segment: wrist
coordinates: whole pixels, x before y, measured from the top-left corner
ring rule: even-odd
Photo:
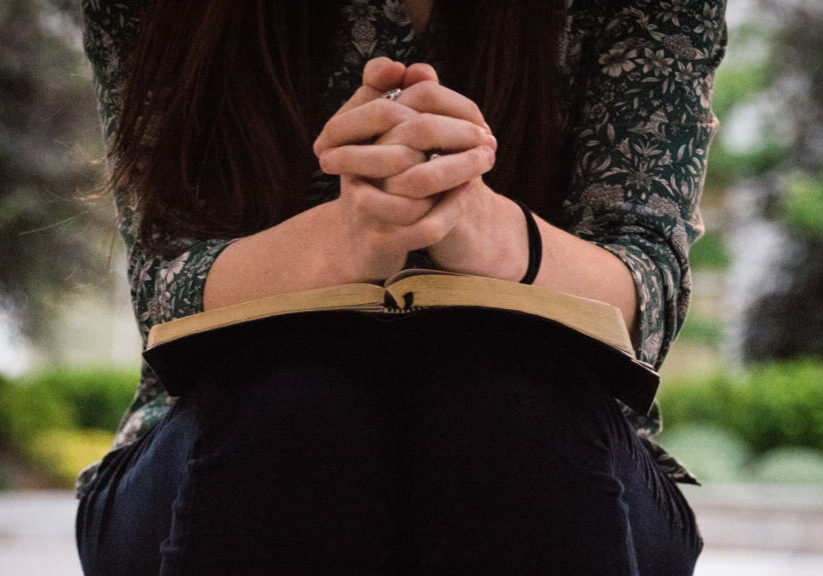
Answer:
[[[529,255],[528,231],[523,212],[517,203],[495,192],[483,183],[482,188],[471,192],[476,196],[467,201],[467,211],[453,230],[443,241],[429,248],[429,252],[436,264],[443,269],[456,272],[496,278],[519,283],[528,269]]]
[[[501,249],[498,259],[499,278],[514,282],[520,282],[526,274],[529,267],[530,246],[529,239],[529,231],[526,218],[520,204],[504,196],[497,195],[499,202],[499,212],[505,214],[503,225],[497,226],[499,231],[497,244]]]

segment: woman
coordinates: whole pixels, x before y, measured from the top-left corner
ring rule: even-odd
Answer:
[[[717,125],[710,109],[711,83],[725,43],[722,0],[534,3],[370,0],[330,2],[126,2],[84,1],[87,52],[94,66],[129,262],[137,320],[144,335],[158,322],[262,296],[354,281],[378,281],[411,264],[526,282],[611,303],[620,307],[641,359],[659,365],[686,312],[689,292],[688,247],[702,231],[697,209],[708,145]],[[531,338],[513,320],[478,331],[485,319],[466,317],[459,327],[412,321],[398,326],[351,325],[348,339],[323,333],[322,321],[302,321],[267,350],[277,355],[266,383],[205,383],[175,403],[147,367],[110,455],[81,476],[77,539],[87,574],[344,573],[691,574],[701,544],[691,511],[672,481],[691,481],[689,474],[650,441],[660,418],[635,414],[608,397],[584,361],[554,342]],[[410,361],[400,372],[393,357],[402,346]],[[373,351],[366,362],[351,362],[365,350]]]

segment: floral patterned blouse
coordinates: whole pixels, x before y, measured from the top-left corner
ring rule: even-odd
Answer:
[[[714,72],[726,49],[725,0],[565,0],[565,22],[559,62],[562,83],[561,122],[566,145],[573,151],[573,175],[562,209],[567,230],[616,254],[632,272],[639,301],[637,356],[658,367],[685,318],[691,290],[688,251],[704,230],[698,206],[702,189],[709,145],[718,125],[710,106]],[[134,311],[144,342],[152,325],[202,311],[204,283],[213,261],[230,240],[173,239],[181,254],[170,261],[144,250],[137,240],[136,215],[123,193],[115,198],[122,218],[120,230],[125,242]],[[368,59],[383,55],[409,64],[419,58],[412,27],[400,0],[349,0],[341,24],[339,62],[329,81],[328,103],[335,109],[360,85],[362,68]],[[138,30],[143,0],[83,0],[85,49],[93,67],[105,138],[110,143],[116,129],[125,65]],[[137,392],[119,426],[112,450],[131,444],[147,433],[167,412],[175,399],[168,396],[150,368],[144,364]],[[648,417],[623,409],[662,469],[676,481],[695,482],[694,478],[652,440],[662,426],[656,405]],[[307,193],[314,202],[329,200],[328,180],[318,173],[316,183]],[[81,493],[97,472],[94,464],[81,474],[77,486]]]

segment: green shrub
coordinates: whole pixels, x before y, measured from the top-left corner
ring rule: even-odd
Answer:
[[[716,423],[724,427],[729,427],[724,417],[731,402],[732,376],[724,371],[718,371],[705,375],[696,376],[691,378],[674,380],[664,383],[660,390],[659,400],[664,417],[664,422],[667,428],[671,428],[695,422],[709,422]]]
[[[743,437],[759,452],[783,446],[805,446],[823,450],[823,362],[807,359],[798,361],[769,363],[757,366],[745,375],[740,384],[732,388],[732,404],[728,407],[730,427]]]
[[[113,440],[113,433],[109,431],[93,430],[49,430],[38,435],[28,444],[26,456],[40,468],[46,472],[56,487],[65,488],[72,488],[80,471],[93,462],[103,457],[109,449]]]
[[[18,448],[23,447],[31,438],[44,429],[61,428],[67,429],[76,426],[71,407],[53,391],[40,387],[28,387],[16,382],[0,381],[0,442]]]
[[[138,376],[133,370],[98,368],[81,370],[75,369],[56,368],[56,369],[26,377],[14,382],[0,382],[0,440],[11,441],[15,446],[24,443],[43,430],[60,429],[93,429],[114,430],[133,396]]]
[[[97,368],[83,370],[58,368],[12,381],[0,379],[0,450],[9,451],[35,468],[44,471],[59,487],[69,487],[80,470],[103,455],[109,449],[117,423],[132,399],[139,374],[132,370]]]
[[[741,438],[757,453],[784,446],[798,446],[823,450],[823,361],[810,359],[774,362],[755,366],[738,375],[725,370],[709,375],[669,382],[661,391],[660,401],[667,427],[673,428],[692,422],[707,422],[728,430]]]

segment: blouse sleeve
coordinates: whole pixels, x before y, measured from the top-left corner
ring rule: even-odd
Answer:
[[[126,245],[131,296],[144,344],[152,325],[199,312],[203,310],[203,293],[208,272],[218,255],[232,241],[223,239],[200,241],[184,238],[168,238],[164,242],[180,255],[170,261],[145,250],[138,240],[137,231],[139,216],[128,203],[127,190],[118,190],[114,195],[120,217],[120,232]],[[120,89],[126,77],[124,64],[136,38],[142,11],[145,4],[145,0],[82,0],[84,19],[84,46],[92,67],[105,139],[109,148],[115,133],[121,105]]]
[[[570,191],[563,207],[564,223],[572,233],[597,244],[619,257],[631,271],[638,298],[638,328],[634,336],[638,358],[659,367],[685,317],[690,295],[689,247],[704,233],[698,205],[703,185],[709,146],[718,126],[710,106],[714,72],[726,49],[725,0],[647,0],[589,2],[587,8],[588,30],[569,36],[571,60],[564,65],[574,67],[575,110],[570,121],[574,164]]]

